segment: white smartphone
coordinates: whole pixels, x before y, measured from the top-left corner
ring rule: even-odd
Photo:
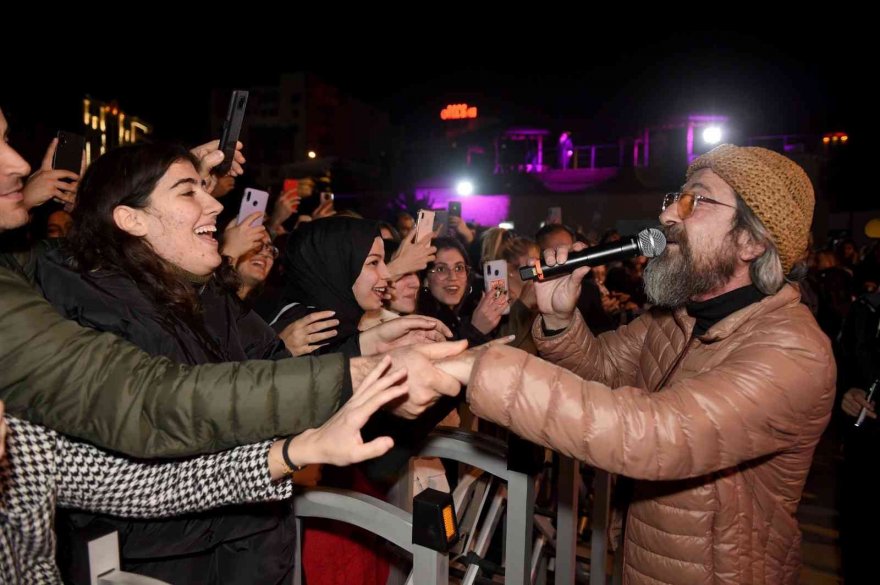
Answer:
[[[504,260],[493,260],[485,263],[484,268],[484,290],[488,293],[496,296],[509,292],[508,281],[507,262]],[[503,314],[508,315],[510,310],[509,303]]]
[[[420,210],[417,217],[416,234],[416,242],[422,241],[426,234],[433,233],[433,229],[435,217],[435,212],[430,210]]]
[[[265,214],[269,197],[269,192],[251,188],[247,188],[244,192],[241,202],[240,208],[236,223],[239,225],[250,215],[258,211]],[[252,227],[263,223],[264,219],[262,216],[251,222]]]

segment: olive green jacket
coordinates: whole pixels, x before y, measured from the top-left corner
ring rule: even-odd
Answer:
[[[27,282],[26,262],[0,254],[0,399],[6,403],[7,413],[127,455],[146,458],[183,456],[216,451],[298,432],[321,425],[352,395],[348,359],[341,355],[191,366],[179,365],[166,358],[153,357],[118,337],[82,327],[61,317]]]

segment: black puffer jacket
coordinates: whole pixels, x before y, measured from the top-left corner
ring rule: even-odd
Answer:
[[[293,517],[287,505],[279,503],[233,507],[166,520],[126,520],[77,512],[59,513],[57,525],[59,540],[59,564],[66,582],[81,583],[83,560],[71,553],[83,547],[75,545],[94,523],[109,523],[120,532],[123,568],[173,583],[279,583],[289,579],[295,556],[295,537]],[[244,308],[237,298],[210,281],[199,288],[204,317],[204,328],[191,327],[156,305],[141,291],[133,280],[123,274],[99,271],[83,274],[71,268],[60,250],[47,253],[37,263],[36,278],[46,297],[61,314],[86,326],[116,334],[154,355],[160,355],[191,365],[250,359],[279,359],[290,355],[267,325],[254,313]]]

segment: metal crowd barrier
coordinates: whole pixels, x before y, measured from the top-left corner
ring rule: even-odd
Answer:
[[[302,519],[309,517],[337,520],[362,528],[375,534],[413,555],[413,566],[412,581],[421,585],[447,585],[449,573],[449,552],[438,543],[433,549],[423,538],[415,537],[412,514],[379,499],[352,491],[327,488],[309,488],[293,499],[294,513],[297,518],[297,539],[300,546],[302,541]],[[416,532],[448,533],[448,526],[442,526],[442,517],[438,517],[438,526],[424,526],[426,519],[422,518]],[[293,585],[302,585],[302,574],[301,555],[297,554]],[[432,496],[428,493],[419,497]],[[436,490],[425,490],[432,493]]]

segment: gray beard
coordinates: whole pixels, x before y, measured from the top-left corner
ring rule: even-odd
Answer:
[[[668,249],[659,256],[650,260],[644,270],[644,284],[645,292],[650,302],[657,306],[673,309],[683,306],[693,298],[708,293],[725,285],[734,274],[736,266],[736,250],[731,233],[725,235],[722,248],[717,256],[709,261],[703,261],[704,266],[697,266],[685,234],[683,230],[676,239],[679,245],[677,254]]]

